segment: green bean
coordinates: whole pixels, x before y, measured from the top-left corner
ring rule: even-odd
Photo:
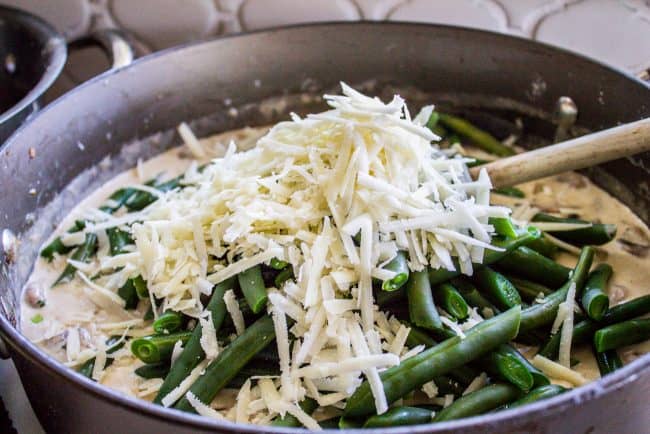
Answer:
[[[521,298],[515,287],[501,274],[486,266],[475,270],[472,279],[481,292],[485,294],[497,307],[504,310],[512,307],[516,305],[521,305]]]
[[[530,390],[534,384],[534,379],[526,364],[522,362],[520,358],[513,355],[510,349],[517,351],[505,344],[500,346],[480,359],[478,363],[485,371],[489,373],[491,377],[496,377],[506,381],[524,391]]]
[[[650,295],[646,295],[610,308],[605,314],[600,322],[596,322],[590,319],[586,319],[578,323],[574,326],[572,342],[576,345],[590,341],[597,330],[605,326],[628,320],[650,313]],[[555,333],[542,348],[539,353],[545,357],[551,359],[556,359],[559,349],[560,335]]]
[[[139,299],[149,299],[149,295],[146,281],[141,277],[143,276],[139,275],[130,279],[135,287],[136,293]]]
[[[517,400],[522,394],[518,388],[512,385],[503,383],[496,383],[484,387],[474,392],[468,394],[456,400],[452,404],[438,412],[435,417],[433,422],[446,421],[482,414]]]
[[[177,332],[177,333],[161,335],[152,335],[134,339],[131,344],[131,350],[134,356],[146,363],[151,364],[167,360],[171,357],[176,342],[180,341],[184,344],[187,342],[192,334],[192,332]]]
[[[272,269],[277,270],[282,270],[288,266],[289,264],[288,262],[274,257],[270,260],[269,265]]]
[[[523,397],[515,401],[510,403],[505,406],[507,408],[513,408],[521,406],[538,401],[550,398],[558,395],[568,390],[561,386],[553,384],[548,384],[537,387],[531,391]]]
[[[486,160],[474,157],[474,156],[467,155],[466,158],[471,158],[474,160],[466,164],[468,168],[470,168],[480,166],[486,164],[490,162],[490,160]]]
[[[339,416],[335,416],[318,422],[321,428],[323,429],[327,429],[334,430],[339,429],[339,424],[340,418]]]
[[[280,376],[279,362],[272,364],[261,364],[256,360],[253,357],[250,362],[245,366],[231,379],[226,387],[229,388],[241,388],[247,380],[254,376]]]
[[[548,238],[542,234],[542,236],[538,239],[534,240],[527,244],[526,248],[527,247],[548,258],[553,259],[559,251],[559,247],[555,243],[551,242]]]
[[[521,190],[515,187],[500,187],[502,188],[498,188],[492,189],[492,192],[500,195],[517,198],[525,198],[525,193]]]
[[[148,379],[159,378],[163,378],[169,373],[170,367],[169,363],[157,363],[155,364],[146,364],[135,369],[135,374],[143,378]]]
[[[44,248],[40,251],[40,256],[44,258],[50,263],[53,259],[55,253],[60,254],[66,254],[73,250],[75,246],[71,245],[64,245],[60,237],[56,237],[55,239]],[[74,225],[68,229],[67,233],[73,233],[81,231],[85,228],[85,221],[81,220],[76,220]]]
[[[246,365],[253,355],[260,351],[275,339],[275,334],[273,321],[270,316],[263,316],[250,326],[218,355],[206,368],[204,372],[190,388],[190,392],[194,394],[201,402],[207,403],[211,402],[219,391],[226,386],[242,367]],[[176,409],[191,412],[195,412],[193,407],[184,396],[175,406]]]
[[[120,349],[124,346],[124,341],[118,336],[113,336],[106,341],[107,348],[106,353],[107,355],[115,352]],[[94,369],[96,358],[92,357],[76,369],[82,375],[88,378],[92,378],[92,373]],[[106,357],[105,367],[110,366],[113,362],[113,358]]]
[[[538,213],[533,217],[532,222],[539,222],[568,223],[591,223],[590,227],[565,231],[547,231],[556,238],[580,247],[587,245],[600,245],[605,244],[613,240],[616,234],[617,228],[615,224],[607,224],[593,223],[583,220],[572,218],[562,218],[542,213]]]
[[[107,235],[109,240],[110,254],[112,256],[121,254],[125,252],[124,248],[125,246],[133,244],[134,242],[129,232],[124,231],[116,227],[114,227],[106,230]]]
[[[402,406],[404,407],[395,407],[380,415],[374,415],[367,419],[362,428],[379,428],[399,426],[414,425],[429,423],[432,421],[432,411],[430,410],[414,407]]]
[[[512,367],[513,373],[499,371],[499,374],[508,381],[524,390],[528,390],[533,387],[537,387],[551,383],[547,376],[536,368],[520,353],[511,344],[503,344],[490,354],[497,354],[499,359],[504,359],[506,362],[505,369]],[[524,369],[529,375],[532,383],[528,383],[528,376],[523,373]]]
[[[515,287],[521,296],[523,300],[530,303],[539,298],[540,294],[544,297],[554,292],[553,290],[543,285],[524,279],[509,275],[506,275],[506,277]]]
[[[133,188],[128,187],[126,188],[121,188],[115,191],[109,198],[109,202],[101,206],[100,210],[111,214],[115,212],[125,204],[129,198],[135,194],[137,190]]]
[[[501,249],[503,251],[487,250],[485,251],[482,264],[487,265],[500,261],[504,256],[508,255],[519,247],[539,237],[541,234],[535,227],[529,227],[515,239],[503,238],[493,238],[492,245]],[[437,285],[460,275],[459,264],[455,261],[456,271],[450,271],[442,268],[429,270],[429,278],[431,285]],[[379,291],[376,298],[378,306],[385,306],[393,302],[404,298],[406,294],[405,288],[401,288],[395,291]],[[480,263],[475,266],[480,266]]]
[[[594,335],[594,344],[596,351],[601,352],[618,348],[623,346],[635,344],[650,339],[650,318],[640,319],[630,320],[607,326],[597,331]]]
[[[535,304],[527,308],[522,311],[520,332],[526,332],[553,322],[556,316],[559,305],[565,301],[568,291],[571,285],[575,285],[576,289],[576,294],[580,294],[586,280],[593,259],[594,253],[593,247],[585,246],[582,250],[577,263],[568,280],[559,290],[545,297],[544,302],[539,304]]]
[[[97,236],[93,233],[86,233],[84,243],[77,247],[73,253],[71,259],[82,262],[88,262],[91,257],[95,254],[97,246]],[[63,283],[69,282],[74,276],[76,271],[76,267],[70,264],[67,264],[64,270],[54,283],[53,286]]]
[[[157,196],[149,192],[138,190],[127,199],[124,204],[130,212],[134,211],[138,211],[143,209],[157,200]],[[181,182],[182,176],[180,176],[156,185],[154,181],[149,181],[146,185],[153,185],[154,188],[162,192],[167,192],[172,190],[181,186]]]
[[[612,348],[611,350],[600,352],[595,351],[595,356],[598,366],[601,377],[613,372],[623,366],[623,364],[616,350]]]
[[[338,429],[344,430],[348,429],[352,429],[363,428],[364,419],[353,418],[342,416],[340,416],[338,422]]]
[[[434,299],[437,304],[454,318],[457,320],[465,320],[469,315],[469,308],[467,303],[457,289],[449,283],[443,283],[436,288],[434,292]]]
[[[283,417],[277,417],[271,424],[271,426],[282,427],[301,427],[302,425],[298,419],[292,415],[287,414]],[[310,398],[306,398],[299,403],[300,408],[307,414],[312,414],[318,407],[318,402]]]
[[[568,279],[569,275],[570,269],[546,257],[523,245],[496,263],[499,268],[516,275],[541,284],[554,288],[558,288]]]
[[[438,113],[439,117],[439,121],[442,125],[451,130],[459,135],[468,139],[477,147],[485,151],[498,156],[507,156],[514,155],[515,151],[502,143],[487,132],[478,128],[467,121],[461,118],[451,115],[443,113]]]
[[[283,284],[290,279],[294,277],[293,271],[293,267],[286,267],[278,273],[274,279],[274,283],[275,287],[279,289],[282,288]]]
[[[184,317],[182,313],[177,311],[167,310],[161,315],[153,322],[153,328],[156,333],[162,334],[166,334],[175,332],[179,330],[182,326]]]
[[[126,281],[124,285],[118,289],[117,293],[125,302],[124,308],[128,310],[136,309],[139,301],[135,280],[130,278]]]
[[[496,234],[508,238],[516,238],[518,235],[518,231],[512,222],[509,218],[489,217],[488,223],[493,226]]]
[[[403,361],[398,365],[383,371],[380,375],[387,401],[391,403],[436,377],[447,373],[476,359],[502,344],[508,342],[516,336],[519,326],[521,314],[521,308],[517,306],[499,315],[478,324],[468,331],[464,339],[456,336]],[[351,417],[358,417],[372,414],[374,410],[374,399],[368,382],[364,381],[347,401],[344,414]]]
[[[407,337],[406,344],[409,348],[412,348],[419,345],[423,345],[427,348],[434,346],[439,343],[431,337],[427,332],[414,326],[410,324],[406,323],[407,326],[411,329]]]
[[[609,307],[609,297],[605,291],[607,283],[611,276],[613,271],[611,266],[603,263],[598,266],[589,274],[581,300],[581,304],[588,316],[595,321],[600,321],[605,314]]]
[[[417,326],[428,329],[442,329],[442,323],[435,306],[427,271],[418,271],[411,273],[406,286],[408,298],[409,312],[410,321]]]
[[[406,255],[403,251],[398,251],[396,256],[387,264],[383,268],[387,270],[395,272],[395,276],[390,279],[386,280],[382,283],[382,289],[385,291],[394,291],[402,287],[409,279],[409,270]]]
[[[484,316],[484,310],[487,309],[491,310],[492,314],[495,315],[501,312],[496,306],[482,295],[468,278],[463,276],[452,279],[452,282],[459,291],[467,303],[471,306],[478,309],[480,314]]]
[[[239,285],[246,301],[254,314],[260,313],[266,306],[268,297],[261,270],[261,266],[257,265],[246,270],[237,275]]]
[[[191,338],[187,342],[182,351],[171,367],[169,374],[166,377],[153,402],[158,403],[162,403],[162,398],[178,386],[205,357],[200,341],[202,336],[202,327],[200,323],[193,329]],[[210,313],[215,332],[220,330],[226,314],[226,308],[223,299],[224,293],[228,290],[233,288],[235,279],[231,278],[218,284],[214,287],[210,300],[204,310]]]

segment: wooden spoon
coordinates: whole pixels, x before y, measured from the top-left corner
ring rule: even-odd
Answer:
[[[471,168],[470,173],[475,180],[480,170],[486,169],[495,188],[509,186],[565,172],[597,165],[601,163],[629,156],[650,150],[650,117],[637,121],[589,134],[573,139]]]

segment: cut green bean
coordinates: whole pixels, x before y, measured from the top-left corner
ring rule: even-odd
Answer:
[[[500,188],[496,188],[492,190],[492,192],[501,195],[516,198],[525,198],[525,193],[521,190],[515,187],[502,187]]]
[[[262,274],[261,266],[257,265],[237,275],[240,288],[248,305],[255,314],[260,313],[266,306],[268,297]]]
[[[486,266],[475,270],[472,280],[482,293],[499,308],[503,310],[513,307],[517,305],[521,305],[521,298],[517,290],[506,277]]]
[[[485,317],[486,309],[490,310],[493,316],[501,312],[495,305],[483,296],[469,279],[463,276],[452,279],[452,284],[458,289],[463,297],[470,306],[478,309],[478,313]]]
[[[553,290],[543,285],[524,279],[519,278],[511,275],[506,275],[507,279],[514,285],[524,301],[530,303],[539,298],[542,298],[554,292]]]
[[[380,415],[374,415],[367,419],[362,428],[385,428],[397,426],[402,426],[423,424],[431,422],[433,414],[431,410],[414,407],[402,406],[404,407],[395,407]]]
[[[294,277],[293,268],[294,267],[287,267],[280,271],[274,279],[274,283],[275,287],[279,289],[282,288],[283,284],[287,281]]]
[[[594,251],[592,247],[583,247],[577,263],[568,280],[559,290],[545,297],[544,302],[539,304],[534,304],[522,311],[520,333],[526,332],[553,322],[556,316],[559,305],[566,300],[567,293],[571,285],[575,285],[576,289],[576,294],[579,294],[584,286],[593,258]]]
[[[613,271],[611,266],[603,263],[599,265],[590,273],[586,282],[584,291],[581,298],[582,307],[590,318],[596,321],[600,321],[602,319],[609,307],[609,298],[606,292],[606,287]]]
[[[141,275],[139,275],[131,279],[136,291],[136,293],[139,299],[149,299],[149,294],[147,284],[145,280],[143,279]]]
[[[124,342],[120,336],[113,336],[106,341],[107,348],[106,353],[107,355],[116,352],[124,346]],[[77,371],[84,376],[88,378],[92,378],[92,373],[94,369],[96,358],[92,357],[77,368]],[[109,366],[113,363],[113,358],[107,357],[105,364],[105,368]]]
[[[138,303],[139,299],[136,286],[135,279],[128,279],[124,285],[118,289],[118,294],[125,302],[125,309],[130,310],[137,308]]]
[[[487,265],[495,263],[521,246],[526,244],[532,240],[538,238],[541,234],[535,227],[530,227],[523,231],[516,239],[502,238],[493,238],[492,245],[502,250],[494,250],[488,249],[485,251],[482,264]],[[456,271],[452,271],[442,268],[429,270],[429,278],[431,285],[437,285],[460,275],[460,267],[456,260],[455,263]],[[403,299],[406,295],[406,289],[403,287],[395,291],[381,291],[376,294],[376,298],[378,306],[385,306],[396,301]]]
[[[86,233],[84,243],[77,247],[70,258],[80,262],[88,262],[95,253],[97,248],[97,236],[93,233]],[[63,283],[69,282],[74,276],[77,268],[71,264],[67,264],[64,270],[54,283],[53,286]]]
[[[515,349],[504,344],[500,346],[480,359],[478,364],[489,373],[491,377],[499,378],[506,381],[524,391],[530,390],[534,384],[534,379],[526,364],[522,362],[520,358],[512,354],[509,348]]]
[[[512,222],[509,218],[490,217],[487,223],[493,226],[496,234],[508,238],[516,239],[519,233],[516,228]]]
[[[523,246],[517,249],[506,256],[497,263],[498,268],[535,282],[545,285],[551,288],[558,288],[568,280],[570,268],[563,266],[527,247]]]
[[[68,253],[73,250],[76,246],[72,245],[66,245],[62,243],[61,237],[57,237],[44,248],[40,251],[40,256],[44,258],[50,263],[53,259],[55,253],[60,255]],[[68,233],[73,233],[81,231],[85,228],[85,221],[77,220],[73,226],[67,230]]]
[[[623,366],[623,364],[616,350],[613,349],[608,351],[600,352],[595,351],[595,356],[601,377],[613,372]]]
[[[109,241],[109,245],[110,255],[113,256],[125,253],[124,246],[135,244],[129,232],[124,231],[116,227],[108,228],[106,231]]]
[[[427,271],[411,272],[406,286],[408,298],[409,312],[410,321],[417,326],[427,329],[442,329],[442,323],[435,306]]]
[[[121,188],[115,191],[109,198],[108,202],[101,206],[100,210],[111,214],[115,212],[123,206],[137,191],[137,190],[133,188],[128,187],[126,188]]]
[[[437,304],[454,318],[457,320],[465,320],[469,315],[469,308],[467,303],[457,289],[449,283],[443,283],[434,290],[434,299]]]
[[[509,344],[503,344],[493,352],[502,356],[506,356],[514,362],[516,359],[516,365],[528,371],[533,381],[532,386],[537,387],[549,384],[550,382],[547,376],[535,367],[515,348]],[[513,384],[517,385],[519,384],[513,382],[509,379]],[[523,388],[521,390],[529,390]],[[503,377],[507,379],[507,376]]]
[[[228,384],[231,379],[248,363],[252,356],[263,349],[275,339],[275,334],[273,321],[270,316],[263,316],[250,326],[218,355],[206,368],[202,375],[198,378],[190,388],[190,392],[196,396],[201,402],[207,403],[211,402],[219,391]],[[184,396],[174,407],[177,409],[189,412],[195,412],[194,408]]]
[[[177,387],[205,357],[200,341],[202,336],[202,327],[199,322],[193,330],[191,336],[180,355],[175,361],[153,401],[155,403],[161,403],[163,397]],[[214,288],[210,300],[205,309],[210,314],[215,331],[219,331],[226,315],[226,308],[223,299],[225,291],[233,288],[235,282],[235,278],[231,278],[218,284]]]
[[[398,365],[383,371],[380,375],[386,397],[389,404],[393,402],[438,376],[445,374],[476,359],[502,344],[507,343],[517,335],[521,314],[521,308],[517,306],[499,315],[478,324],[468,331],[464,339],[456,336],[403,361]],[[371,414],[375,411],[373,395],[369,383],[365,380],[347,401],[344,414],[350,417],[359,417]]]
[[[270,260],[269,265],[272,269],[278,270],[282,270],[287,267],[289,263],[285,261],[274,257]]]
[[[638,319],[625,321],[605,327],[597,331],[594,335],[594,346],[597,352],[603,352],[638,343],[650,339],[650,318]]]
[[[596,322],[590,319],[586,319],[581,321],[574,326],[572,342],[575,344],[579,344],[591,341],[595,332],[602,327],[628,320],[650,313],[650,295],[645,295],[610,308],[605,314],[600,322]],[[545,357],[551,359],[557,358],[559,349],[560,335],[555,333],[542,348],[539,353]]]
[[[177,311],[167,310],[161,315],[153,322],[153,328],[156,333],[161,334],[166,334],[175,332],[181,329],[183,322],[184,317],[182,313]]]
[[[510,156],[516,154],[513,149],[505,145],[484,130],[480,129],[463,119],[455,116],[443,113],[438,113],[439,117],[439,121],[443,126],[459,135],[468,139],[477,147],[485,151],[498,156]]]
[[[147,191],[138,190],[127,199],[124,204],[130,212],[134,211],[138,211],[143,209],[157,200],[159,197]],[[167,192],[177,188],[181,187],[181,182],[182,176],[180,176],[159,184],[154,181],[150,181],[146,184],[152,186],[161,192]]]
[[[396,273],[395,276],[390,279],[386,280],[382,283],[382,289],[385,291],[394,291],[400,288],[408,281],[410,272],[408,266],[406,255],[403,251],[398,251],[396,256],[387,264],[382,268]]]
[[[523,397],[517,400],[506,405],[506,408],[513,408],[518,407],[538,401],[550,398],[558,395],[565,392],[567,389],[561,386],[553,384],[548,384],[537,387],[531,391]]]
[[[548,238],[542,234],[542,236],[538,239],[534,240],[527,244],[526,248],[527,247],[548,258],[552,259],[558,254],[559,248],[556,243],[550,242]]]
[[[189,339],[192,332],[178,332],[178,333],[162,335],[152,335],[134,339],[131,344],[132,354],[145,363],[151,364],[161,362],[169,359],[171,355],[176,342],[181,341],[184,345]]]
[[[280,427],[301,427],[302,425],[298,419],[294,415],[287,414],[283,417],[277,417],[271,424],[271,426]],[[318,402],[310,398],[306,398],[299,403],[300,408],[307,414],[310,415],[318,408]]]
[[[487,386],[460,398],[447,407],[438,412],[434,418],[434,422],[453,420],[485,413],[507,404],[511,403],[519,398],[523,394],[518,388],[510,384],[500,383],[495,383]]]
[[[163,378],[169,373],[170,367],[169,363],[158,363],[156,364],[146,364],[135,369],[135,374],[142,378],[148,379],[159,378]]]
[[[568,243],[581,247],[587,245],[601,245],[612,241],[615,237],[617,229],[616,225],[612,224],[607,224],[593,223],[583,220],[572,218],[563,218],[543,213],[537,213],[532,220],[534,222],[568,223],[572,224],[578,223],[591,223],[590,227],[565,231],[547,231],[553,236]]]

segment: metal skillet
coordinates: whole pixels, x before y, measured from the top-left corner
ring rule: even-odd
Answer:
[[[67,207],[116,172],[133,165],[137,156],[150,156],[180,142],[170,131],[181,121],[195,119],[193,127],[201,135],[247,125],[261,125],[284,117],[288,110],[309,111],[319,104],[317,95],[334,87],[340,79],[353,84],[371,81],[373,94],[400,88],[409,101],[446,103],[456,109],[525,117],[528,131],[535,137],[551,137],[555,128],[548,114],[560,96],[570,95],[579,109],[579,126],[593,131],[650,116],[650,87],[619,71],[562,50],[508,36],[453,27],[392,23],[343,24],[339,23],[277,29],[179,47],[149,56],[126,68],[100,76],[59,99],[17,132],[0,152],[0,229],[2,233],[0,276],[0,334],[7,354],[13,358],[34,409],[47,432],[135,433],[228,432],[281,432],[268,427],[234,425],[169,410],[127,397],[89,381],[45,355],[16,331],[20,289],[27,278],[40,244]],[[616,432],[645,432],[650,421],[646,398],[650,395],[650,355],[645,355],[608,377],[555,398],[518,409],[445,423],[390,429],[391,433]],[[634,210],[646,223],[650,221],[649,153],[590,168],[587,175]],[[268,103],[268,98],[286,95],[282,103]],[[91,169],[109,155],[113,163]],[[143,138],[138,146],[122,145]],[[65,188],[83,170],[72,188]]]

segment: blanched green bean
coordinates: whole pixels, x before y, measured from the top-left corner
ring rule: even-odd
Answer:
[[[200,341],[202,336],[202,327],[200,323],[193,329],[191,336],[180,355],[175,361],[153,401],[155,403],[161,403],[162,398],[178,386],[205,357]],[[205,309],[210,312],[213,325],[215,330],[219,331],[224,320],[226,309],[223,299],[225,291],[233,288],[235,280],[234,277],[215,285],[209,302]]]
[[[598,322],[602,319],[609,307],[609,298],[606,292],[606,286],[611,276],[613,271],[610,265],[604,263],[599,265],[590,273],[586,282],[584,291],[581,298],[581,305],[589,317]]]
[[[545,285],[553,289],[558,288],[568,280],[570,268],[563,266],[527,247],[522,246],[503,258],[497,263],[497,267],[508,272],[535,282]]]
[[[472,280],[482,293],[499,308],[503,310],[510,308],[517,305],[521,305],[521,298],[517,290],[506,277],[486,266],[475,270]]]
[[[523,394],[518,388],[512,385],[504,383],[496,383],[484,387],[460,398],[447,407],[437,413],[434,419],[435,422],[452,420],[482,414],[517,400]]]
[[[432,421],[432,411],[430,410],[414,407],[402,406],[404,407],[395,407],[380,415],[374,415],[367,419],[362,428],[379,428],[399,426],[414,425],[429,423]]]
[[[237,275],[238,282],[241,290],[247,303],[251,309],[253,313],[257,314],[263,310],[266,306],[268,297],[262,274],[261,266],[257,265]]]
[[[170,367],[170,363],[162,363],[150,364],[146,364],[135,369],[135,374],[143,378],[148,379],[159,378],[163,378],[169,373]]]
[[[625,321],[605,327],[597,331],[594,335],[594,345],[597,352],[604,352],[608,350],[612,350],[623,346],[635,344],[650,339],[650,318],[638,319]]]
[[[177,333],[161,335],[152,335],[134,339],[131,343],[131,351],[135,357],[148,364],[158,363],[168,360],[171,356],[175,344],[179,341],[185,344],[191,336],[192,332],[179,332]]]
[[[607,224],[593,223],[583,220],[572,218],[563,218],[543,213],[538,213],[533,217],[532,222],[539,222],[566,223],[591,223],[590,227],[565,231],[547,231],[553,236],[566,242],[580,247],[587,245],[600,245],[605,244],[613,240],[616,234],[617,228],[615,224]]]
[[[382,283],[382,289],[385,291],[394,291],[400,288],[408,281],[410,272],[407,261],[406,254],[402,251],[398,251],[396,256],[387,264],[383,268],[396,273],[393,278],[386,280]]]
[[[417,326],[428,329],[442,329],[442,323],[435,306],[427,271],[411,272],[406,286],[409,306],[409,313],[410,321]]]
[[[468,139],[477,147],[485,151],[498,156],[507,156],[514,155],[515,151],[502,143],[487,132],[476,127],[466,120],[455,116],[444,113],[438,113],[439,117],[439,122],[448,129]]]
[[[449,283],[443,283],[434,289],[434,299],[437,304],[448,313],[457,320],[465,320],[469,315],[469,308],[467,303],[457,289]]]
[[[86,233],[84,243],[77,247],[71,257],[71,259],[81,262],[88,262],[95,253],[97,248],[97,236],[93,233]],[[67,264],[64,270],[54,283],[53,286],[63,283],[69,282],[74,276],[77,268],[71,264]]]
[[[218,355],[206,368],[204,372],[189,389],[202,403],[210,403],[219,391],[228,384],[233,377],[242,369],[255,354],[263,349],[275,339],[275,333],[273,321],[270,316],[263,316],[250,326]],[[184,396],[175,406],[176,409],[191,412],[195,412],[194,408]]]
[[[153,328],[156,333],[163,334],[172,333],[180,330],[183,324],[183,314],[180,312],[169,310],[167,310],[156,319],[153,323]]]
[[[302,425],[298,419],[292,415],[287,414],[283,417],[277,417],[271,424],[271,426],[282,427],[301,427]],[[318,408],[318,402],[310,398],[306,398],[299,403],[300,408],[306,413],[310,415],[312,413]]]
[[[507,408],[513,408],[525,405],[534,402],[550,398],[558,395],[568,390],[561,386],[553,384],[548,384],[537,387],[531,391],[523,397],[515,401],[510,403],[505,406]]]
[[[516,336],[519,326],[521,314],[521,308],[517,306],[499,315],[478,324],[468,331],[464,339],[453,337],[408,359],[402,361],[400,365],[385,370],[380,375],[387,401],[391,403],[436,377],[447,373],[483,355],[502,344],[508,342]],[[374,400],[369,383],[365,380],[347,401],[344,414],[350,417],[357,417],[369,415],[375,411]]]
[[[576,294],[579,294],[584,286],[593,259],[594,253],[594,249],[588,246],[583,248],[577,263],[567,282],[557,291],[545,297],[544,302],[539,304],[535,304],[523,310],[521,320],[520,333],[526,332],[545,325],[552,323],[557,314],[557,310],[560,304],[565,301],[570,285],[576,285]]]
[[[623,366],[623,364],[615,349],[611,349],[611,350],[600,352],[595,351],[595,356],[601,377],[613,372]]]

